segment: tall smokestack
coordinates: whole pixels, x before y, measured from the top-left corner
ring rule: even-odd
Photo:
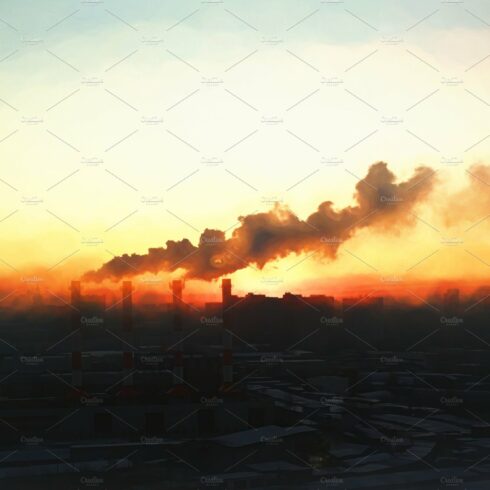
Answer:
[[[81,285],[80,281],[71,281],[71,327],[74,334],[71,357],[72,361],[72,385],[77,391],[81,390],[83,380],[82,375],[82,338],[81,307]]]
[[[183,353],[184,349],[183,330],[183,320],[182,316],[183,310],[183,299],[182,301],[183,284],[183,280],[173,280],[171,284],[171,288],[173,299],[173,326],[175,342],[173,347],[174,351],[173,384],[170,394],[180,396],[184,396],[188,395],[188,391],[184,383],[184,357]]]
[[[232,304],[232,288],[231,279],[227,278],[222,279],[222,308],[223,330],[223,380],[222,391],[226,391],[229,390],[233,383],[233,369],[232,346],[232,336],[230,330],[231,325],[230,318],[230,314],[229,310]]]
[[[122,326],[124,331],[130,336],[133,331],[133,313],[132,290],[132,281],[124,281],[122,285]],[[121,394],[125,395],[132,394],[134,382],[133,376],[134,362],[134,353],[131,351],[124,351],[122,356],[123,372],[123,389],[121,390]]]

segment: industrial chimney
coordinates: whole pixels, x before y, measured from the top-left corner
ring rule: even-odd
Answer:
[[[173,299],[173,323],[174,339],[173,347],[174,355],[173,378],[173,385],[169,392],[169,394],[177,396],[186,396],[190,393],[184,383],[184,358],[183,317],[183,299],[182,301],[183,284],[183,280],[173,280],[171,284],[171,288]]]
[[[132,281],[124,281],[122,285],[122,326],[127,335],[131,336],[133,332],[133,313],[132,290]],[[122,395],[127,395],[134,394],[134,381],[133,377],[134,361],[134,353],[131,351],[125,351],[122,353],[123,375],[123,387],[120,393]],[[132,344],[134,339],[132,337],[130,343]]]
[[[71,328],[73,333],[71,358],[72,370],[72,385],[79,394],[81,390],[83,380],[82,377],[82,325],[81,321],[82,317],[81,312],[81,285],[80,281],[71,281]]]
[[[233,370],[232,347],[232,336],[230,330],[230,314],[229,310],[232,305],[232,288],[231,279],[226,278],[222,280],[222,308],[223,330],[223,384],[221,388],[222,391],[228,391],[233,383]]]

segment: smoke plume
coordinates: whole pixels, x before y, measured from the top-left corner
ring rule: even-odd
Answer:
[[[322,202],[314,213],[302,220],[286,207],[277,206],[269,211],[240,217],[239,224],[228,239],[223,231],[212,229],[205,229],[200,238],[199,244],[195,245],[187,239],[178,241],[168,240],[165,247],[150,248],[146,254],[127,254],[111,259],[96,270],[87,272],[82,279],[98,282],[107,279],[116,280],[148,272],[154,273],[184,269],[186,278],[211,280],[244,268],[252,264],[262,269],[266,263],[296,253],[317,251],[325,257],[334,258],[340,245],[353,236],[358,229],[369,227],[393,229],[412,224],[415,218],[410,212],[417,204],[425,200],[435,182],[434,172],[429,167],[418,167],[411,178],[404,182],[396,183],[396,178],[384,162],[377,162],[370,167],[365,178],[359,181],[355,187],[354,200],[356,205],[336,210],[331,201]]]

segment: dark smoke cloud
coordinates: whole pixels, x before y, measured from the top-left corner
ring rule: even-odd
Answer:
[[[329,200],[321,203],[316,211],[305,220],[300,219],[286,207],[277,206],[270,211],[239,217],[240,224],[227,240],[223,231],[211,229],[204,230],[197,245],[192,244],[187,238],[179,241],[168,240],[165,247],[150,248],[147,254],[125,254],[110,260],[97,270],[87,272],[82,279],[98,282],[107,279],[116,280],[148,272],[154,273],[184,269],[185,277],[209,280],[228,274],[253,264],[260,268],[270,261],[296,253],[317,251],[326,257],[334,258],[340,245],[351,237],[358,229],[373,226],[389,229],[396,229],[413,223],[414,218],[410,211],[429,194],[434,184],[434,172],[428,167],[417,167],[411,179],[397,184],[395,176],[387,167],[387,163],[379,162],[370,167],[366,177],[357,183],[354,195],[356,205],[337,210]]]

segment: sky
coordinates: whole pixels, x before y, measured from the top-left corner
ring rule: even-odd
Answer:
[[[236,0],[210,1],[0,1],[0,277],[4,277],[4,295],[40,276],[45,287],[66,289],[70,280],[122,253],[139,253],[185,237],[195,244],[204,228],[225,229],[229,237],[241,216],[271,210],[276,203],[287,206],[303,220],[329,199],[339,208],[355,204],[354,189],[373,163],[384,160],[400,181],[407,180],[421,164],[437,170],[437,182],[429,199],[418,206],[414,225],[386,230],[362,229],[341,247],[336,261],[294,254],[259,269],[253,264],[233,275],[238,289],[280,294],[286,290],[343,292],[349,286],[399,275],[410,283],[466,280],[475,285],[486,284],[490,262],[487,214],[488,181],[474,177],[475,164],[489,164],[490,6],[487,1]],[[461,202],[466,204],[459,220],[446,219]],[[466,203],[468,192],[478,197]]]

